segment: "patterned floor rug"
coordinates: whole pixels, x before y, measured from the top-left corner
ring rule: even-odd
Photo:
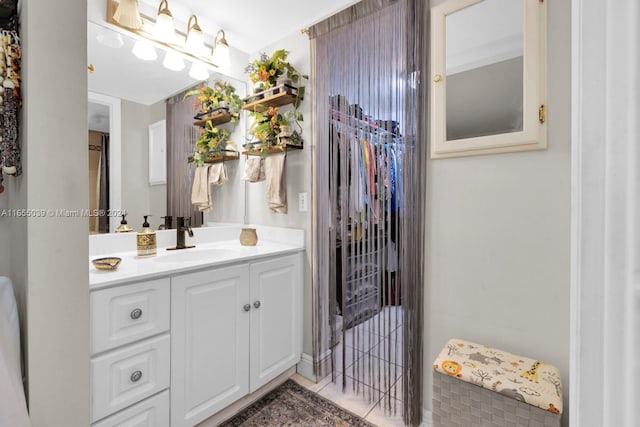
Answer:
[[[297,426],[312,427],[320,426],[343,427],[374,427],[370,423],[352,413],[341,408],[324,398],[304,388],[293,381],[289,380],[247,408],[231,419],[222,424],[221,427],[238,427]]]

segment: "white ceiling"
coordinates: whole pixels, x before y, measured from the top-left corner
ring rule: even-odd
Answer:
[[[240,0],[231,1],[179,0],[169,0],[168,4],[176,22],[176,30],[186,33],[186,22],[193,13],[197,16],[199,24],[208,38],[212,39],[219,29],[224,29],[230,45],[248,54],[252,54],[296,31],[311,26],[361,0]],[[139,0],[141,14],[155,19],[160,0]]]

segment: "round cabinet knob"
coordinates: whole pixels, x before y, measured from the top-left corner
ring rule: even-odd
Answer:
[[[245,304],[243,308],[245,312],[248,312],[249,311],[251,307],[250,304]]]
[[[130,314],[131,319],[136,320],[137,320],[142,316],[142,312],[143,313],[141,309],[137,308],[137,309],[132,310]]]
[[[442,76],[440,74],[436,74],[433,78],[433,81],[436,82],[436,83],[441,81],[442,80]]]
[[[140,371],[136,371],[131,374],[130,379],[132,383],[138,382],[142,377],[142,372]]]
[[[254,304],[253,304],[256,309],[257,309],[261,306],[261,302],[259,301],[255,301]]]

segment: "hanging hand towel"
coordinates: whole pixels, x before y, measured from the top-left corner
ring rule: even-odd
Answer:
[[[209,183],[216,185],[221,185],[228,180],[227,172],[225,163],[219,163],[211,165],[209,172]]]
[[[196,168],[194,175],[191,200],[192,198],[192,204],[196,206],[200,212],[205,212],[211,210],[211,201],[209,181],[209,171],[210,165],[204,165]]]
[[[265,172],[264,159],[257,157],[253,156],[246,159],[245,165],[245,169],[243,179],[250,182],[259,182],[265,180]]]
[[[287,214],[287,198],[286,171],[285,166],[286,154],[280,154],[267,157],[265,161],[265,169],[267,180],[267,200],[270,210],[275,213]]]

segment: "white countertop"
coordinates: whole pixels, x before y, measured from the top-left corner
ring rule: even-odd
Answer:
[[[164,247],[158,248],[157,255],[148,257],[138,257],[135,251],[105,253],[101,254],[95,253],[89,257],[90,267],[89,283],[90,289],[94,290],[130,282],[162,277],[178,274],[221,265],[259,260],[262,258],[293,253],[304,250],[304,242],[299,239],[292,239],[288,241],[278,241],[259,239],[257,246],[242,246],[237,238],[229,240],[220,240],[209,242],[190,242],[188,238],[186,244],[196,244],[196,248],[169,251]],[[117,271],[108,272],[96,270],[90,260],[106,256],[123,258]],[[263,233],[265,237],[270,234],[266,228]],[[262,230],[258,229],[259,237]]]

